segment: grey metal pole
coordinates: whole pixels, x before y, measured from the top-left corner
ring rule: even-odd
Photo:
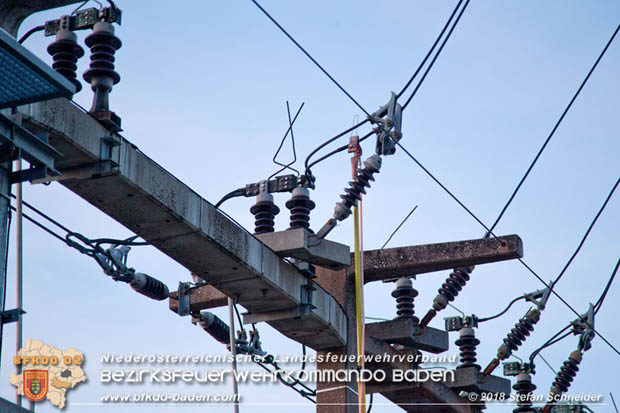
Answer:
[[[0,197],[0,301],[4,295],[5,278],[8,274],[5,259],[7,255],[9,236],[8,232],[9,228],[10,202],[10,190],[11,186],[9,176],[12,170],[13,165],[12,161],[0,164],[0,193],[5,196]],[[0,325],[0,341],[3,337],[4,330],[2,325]],[[4,304],[0,302],[0,308]]]
[[[233,360],[232,359],[233,381],[233,392],[235,399],[233,403],[233,409],[234,413],[239,413],[238,390],[238,385],[236,376],[237,368],[236,357],[235,334],[235,322],[234,307],[234,303],[232,298],[228,297],[229,322],[230,326],[230,349]]]
[[[23,328],[21,311],[23,303],[23,278],[22,280],[23,271],[22,230],[22,184],[20,181],[16,186],[16,295],[18,315],[16,338],[16,355],[22,347],[23,333]],[[16,394],[16,404],[22,407],[22,396]],[[21,364],[16,364],[16,374],[21,374],[22,368]],[[22,162],[20,158],[17,162],[16,170],[19,171],[22,167]]]

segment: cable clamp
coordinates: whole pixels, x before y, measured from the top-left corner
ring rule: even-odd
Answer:
[[[400,104],[396,102],[397,98],[396,93],[392,92],[388,103],[380,108],[369,117],[370,122],[380,125],[373,130],[377,133],[376,150],[377,155],[390,155],[395,153],[396,144],[402,137],[401,127],[402,119],[402,108]]]

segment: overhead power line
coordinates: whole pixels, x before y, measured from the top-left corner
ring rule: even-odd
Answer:
[[[251,0],[261,11],[265,16],[275,24],[285,36],[289,38],[321,71],[353,102],[358,108],[368,116],[370,115],[356,99],[342,86],[340,84],[337,80],[324,69],[322,65],[317,62],[290,34],[286,31],[282,25],[277,21],[255,0]]]
[[[426,77],[434,65],[436,61],[453,32],[470,2],[470,0],[467,0],[465,4],[459,13],[457,18],[444,39],[440,47],[434,57],[431,61],[425,72],[415,88],[412,93],[402,107],[403,111],[407,107],[417,93],[422,84],[426,78]]]
[[[433,52],[449,26],[457,12],[463,1],[464,0],[459,0],[451,14],[431,47],[413,74],[407,82],[402,89],[397,95],[400,98],[415,79]],[[452,29],[446,38],[449,38],[451,33]],[[437,54],[436,56],[433,60],[437,59]],[[444,41],[441,48],[443,48]]]
[[[608,195],[604,202],[591,222],[587,230],[581,240],[578,246],[565,265],[553,282],[551,286],[552,289],[563,276],[568,268],[579,253],[584,244],[588,237],[592,229],[603,212],[607,206],[610,200],[618,186],[620,182],[620,178],[619,178]]]
[[[346,95],[370,118],[370,114],[313,58],[288,32],[255,0],[250,0],[297,46],[297,47]],[[487,231],[487,236],[490,235],[500,241],[498,237],[494,234],[492,229],[486,226],[483,221],[479,218],[443,184],[408,151],[398,140],[394,142],[430,177],[472,217]],[[523,259],[518,260],[542,283],[572,311],[579,317],[583,317],[565,300],[546,283],[531,267],[527,265]],[[620,24],[616,30],[601,55],[597,61],[601,59],[604,54],[620,29]],[[620,352],[615,347],[598,332],[595,330],[596,334],[602,339],[620,356]],[[619,179],[614,189],[620,181]],[[380,124],[378,126],[382,128]]]
[[[389,243],[392,238],[404,224],[415,211],[417,209],[418,205],[416,205],[407,215],[400,223],[391,234],[382,246],[381,249],[384,249],[388,243]]]
[[[594,312],[596,315],[600,309],[614,280],[617,272],[620,265],[620,258],[619,258],[614,269],[606,286],[601,295],[597,301],[594,306]]]
[[[495,315],[478,319],[478,323],[489,321],[500,317],[506,313],[512,306],[512,305],[521,300],[527,298],[525,297],[527,296],[524,295],[517,297],[510,302],[506,307],[506,308],[499,313]]]
[[[562,122],[568,112],[588,81],[594,71],[614,40],[620,28],[620,24],[619,24],[593,65],[568,104],[555,124],[551,131],[516,187],[493,224],[490,229],[494,230],[497,225],[512,202],[530,173]]]
[[[255,0],[251,0],[261,11],[270,20],[323,72],[353,103],[369,117],[371,116],[369,112],[321,65],[294,39],[278,21],[274,18]],[[324,147],[350,132],[369,122],[369,119],[365,119],[352,127],[327,140],[312,151],[305,160],[306,174],[310,174],[310,168],[314,165],[331,156],[346,149],[346,145],[338,148],[309,165],[310,158]],[[407,89],[415,79],[433,52],[452,21],[463,1],[464,0],[460,0],[457,4],[440,33],[416,70],[397,96],[400,97]],[[403,109],[411,100],[421,85],[440,54],[455,28],[470,0],[467,0],[465,4],[434,57],[425,72],[422,78],[418,83],[415,90],[409,98]],[[374,133],[371,132],[358,142],[361,142]]]

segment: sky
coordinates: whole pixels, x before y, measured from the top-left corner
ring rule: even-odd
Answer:
[[[278,169],[271,160],[288,125],[286,100],[294,110],[305,105],[294,127],[299,168],[308,152],[364,115],[248,0],[224,2],[117,1],[124,18],[117,32],[124,45],[116,54],[116,67],[122,78],[110,96],[111,108],[123,119],[123,136],[213,204],[231,190],[266,178]],[[429,75],[402,117],[403,145],[486,224],[492,223],[620,21],[620,3],[608,0],[591,1],[473,0]],[[88,381],[69,392],[67,413],[93,411],[138,412],[145,406],[97,406],[102,394],[128,392],[127,386],[99,384],[102,353],[169,354],[225,353],[225,348],[191,323],[168,310],[166,303],[153,302],[104,276],[95,262],[24,222],[24,338],[40,339],[61,349],[72,347],[85,353]],[[620,44],[615,40],[498,226],[496,234],[518,234],[524,242],[525,261],[547,281],[555,277],[564,266],[620,174]],[[370,112],[386,103],[392,90],[398,92],[419,64],[456,3],[452,1],[332,1],[292,2],[265,0],[261,4]],[[390,242],[391,247],[480,238],[485,230],[400,150],[386,159],[364,201],[364,248],[378,249],[415,204],[419,208]],[[556,291],[580,313],[597,300],[619,257],[620,194],[614,195]],[[466,313],[484,317],[498,312],[513,298],[543,286],[516,261],[480,265],[453,304]],[[131,232],[60,185],[24,185],[24,199],[88,238],[131,236]],[[614,412],[608,393],[620,398],[620,357],[597,336],[582,363],[570,392],[603,394],[603,404],[590,407],[597,412]],[[317,206],[310,221],[315,231],[329,218],[350,177],[349,155],[342,153],[313,168],[318,185],[311,195]],[[264,411],[267,403],[270,411],[314,412],[314,406],[280,384],[241,385],[242,411]],[[166,282],[172,288],[189,278],[188,271],[153,247],[135,247],[129,254],[129,264]],[[511,327],[530,307],[521,302],[499,319],[485,323],[477,330],[479,364],[487,365]],[[535,330],[516,355],[523,359],[576,316],[553,296]],[[617,326],[620,292],[614,284],[596,319],[596,329],[620,348],[620,330]],[[393,284],[374,283],[365,288],[367,316],[394,318]],[[417,315],[424,315],[449,271],[420,275],[415,281]],[[9,384],[15,340],[15,325],[8,325],[3,338],[0,396],[12,400],[15,388]],[[264,350],[281,354],[299,354],[302,348],[266,325],[259,325]],[[251,231],[253,199],[239,198],[226,202],[222,209]],[[556,370],[577,346],[577,337],[571,336],[542,353]],[[21,26],[20,35],[34,26],[72,11],[72,6],[33,15]],[[52,63],[45,50],[51,39],[38,32],[24,44],[46,62]],[[554,374],[540,359],[534,381],[542,395],[550,389]],[[329,239],[352,245],[353,230],[351,218],[331,232]],[[15,248],[10,249],[7,308],[15,307]],[[282,211],[276,219],[276,230],[287,228],[286,193],[274,196]],[[93,95],[86,85],[73,99],[88,109]],[[402,411],[381,397],[375,397],[376,412]],[[430,325],[441,329],[444,317],[459,314],[448,307]],[[131,391],[169,392],[172,388],[131,386]],[[363,144],[364,158],[374,152],[374,138]],[[207,389],[209,393],[229,392],[229,383]],[[36,408],[43,413],[57,411],[47,401]],[[491,406],[487,411],[509,412],[514,406]],[[198,412],[205,407],[183,405],[179,411]],[[149,412],[169,412],[169,406],[150,406]],[[87,57],[79,64],[79,77],[88,66]],[[212,406],[213,411],[232,411],[230,406]],[[293,156],[288,141],[282,157]],[[457,334],[450,333],[452,355]],[[215,312],[224,318],[225,308]],[[197,391],[196,386],[178,391]]]

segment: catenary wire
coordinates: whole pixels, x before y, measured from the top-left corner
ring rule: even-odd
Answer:
[[[251,0],[261,11],[270,20],[309,58],[341,91],[363,112],[370,117],[370,113],[365,110],[350,93],[345,90],[335,78],[330,75],[304,48],[276,21],[256,0]]]
[[[420,64],[412,76],[397,96],[400,97],[406,90],[417,76],[434,50],[439,41],[442,37],[447,27],[448,27],[461,4],[463,0],[460,0],[455,8],[446,24]],[[448,36],[444,40],[440,48],[433,58],[430,65],[426,70],[422,79],[418,83],[415,90],[409,98],[403,109],[404,110],[406,106],[411,100],[424,81],[424,80],[437,59],[442,50],[467,6],[466,3],[455,23],[450,30]],[[368,119],[337,136],[327,141],[311,153],[306,160],[307,172],[311,166],[333,155],[346,149],[347,145],[340,147],[321,158],[308,167],[308,160],[316,151],[357,127],[368,121]],[[373,131],[359,141],[360,142],[369,136],[374,133]]]
[[[370,118],[370,114],[328,73],[323,68],[312,56],[308,54],[302,46],[270,15],[265,9],[260,6],[256,0],[250,0],[294,43],[313,63],[315,63],[336,85]],[[480,219],[455,196],[427,169],[410,153],[405,149],[399,141],[395,141],[395,143],[439,185],[447,193],[487,231],[487,234],[492,236],[501,242],[491,229],[486,226]],[[582,319],[581,315],[552,289],[547,284],[521,259],[518,260],[546,286],[570,309]],[[599,333],[595,329],[596,334],[620,356],[620,352],[614,346]],[[614,37],[620,27],[620,24],[614,33]],[[385,131],[380,124],[377,126]]]
[[[429,176],[447,193],[486,230],[488,234],[492,236],[496,239],[501,242],[497,236],[466,206],[444,185],[410,153],[405,149],[401,143],[397,141],[396,144]],[[582,315],[580,314],[545,281],[528,265],[525,262],[522,258],[518,258],[519,262],[542,283],[545,287],[549,288],[551,293],[557,297],[564,304],[575,314],[582,319]],[[598,331],[594,330],[597,335],[611,348],[620,356],[620,351],[603,336]],[[614,191],[620,181],[620,177],[614,187]]]
[[[37,32],[41,31],[45,29],[45,25],[38,25],[28,31],[19,39],[18,43],[22,44],[23,43],[33,34]]]
[[[615,278],[617,272],[620,265],[620,258],[619,258],[607,284],[603,292],[597,301],[594,306],[594,312],[596,315],[600,309],[612,284]]]
[[[393,237],[404,224],[417,208],[418,206],[417,204],[407,215],[400,223],[395,229],[384,243],[380,249],[384,249],[386,245],[390,242]]]
[[[503,216],[509,206],[512,202],[535,165],[562,122],[568,112],[588,81],[594,71],[612,43],[616,36],[620,28],[620,24],[616,29],[595,62],[568,104],[554,126],[533,160],[506,203],[490,229],[494,230]]]
[[[556,371],[546,359],[547,358],[543,357],[541,353],[539,353],[538,356],[549,368],[553,373],[557,375],[557,373]]]
[[[510,302],[501,312],[492,316],[477,319],[479,323],[489,321],[500,317],[506,313],[511,307],[514,304],[520,300],[525,299],[525,296],[521,296],[517,297],[511,301]]]
[[[620,177],[618,179],[602,205],[595,216],[574,252],[561,271],[555,279],[552,284],[551,288],[553,288],[558,281],[562,278],[566,271],[580,251],[597,221],[607,206],[609,202],[615,191],[620,183]]]
[[[542,345],[532,352],[529,357],[530,363],[533,363],[533,361],[537,354],[541,351],[554,343],[554,340],[558,339],[559,336],[560,338],[559,340],[560,340],[571,334],[571,330],[563,336],[564,337],[560,337],[562,334],[571,327],[572,323],[571,325],[570,323],[564,327],[555,334]]]
[[[406,108],[417,93],[419,89],[423,83],[426,77],[434,65],[436,61],[453,32],[461,18],[464,12],[467,8],[471,0],[467,0],[464,5],[456,19],[435,55],[429,64],[424,73],[412,93],[402,107],[404,111]]]
[[[369,117],[371,117],[370,113],[330,74],[282,27],[256,0],[251,0],[259,9],[270,20],[320,69],[348,98],[361,110]],[[400,97],[406,90],[416,77],[434,50],[438,42],[451,22],[462,1],[460,0],[451,15],[448,21],[442,30],[431,48],[417,69],[398,95]],[[468,4],[468,0],[457,18],[457,19],[431,62],[430,67],[426,70],[422,80],[417,84],[416,91],[419,88],[441,52]],[[344,132],[327,141],[314,150],[306,159],[305,165],[308,171],[308,163],[311,156],[323,147],[349,132],[366,123],[368,118]],[[408,100],[403,109],[414,96],[415,91]]]
[[[413,74],[407,82],[402,89],[396,96],[400,98],[415,79],[427,61],[446,31],[452,21],[463,1],[464,0],[459,0],[457,4],[439,34],[423,59]]]
[[[454,200],[472,217],[491,235],[500,242],[501,242],[503,246],[506,242],[500,240],[473,212],[440,181],[414,156],[399,142],[401,141],[395,141],[396,145],[398,145],[408,157],[412,159],[432,180],[436,183]]]

